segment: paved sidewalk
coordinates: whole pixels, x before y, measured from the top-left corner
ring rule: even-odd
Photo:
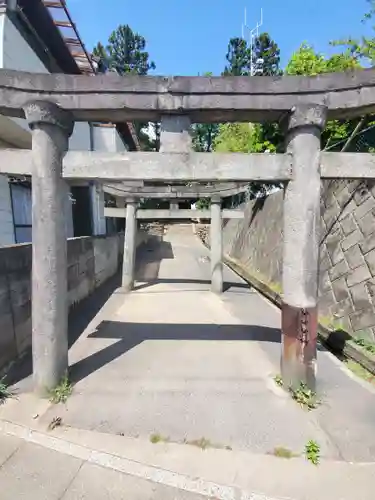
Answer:
[[[136,500],[199,500],[207,497],[202,495],[168,486],[132,475],[121,472],[110,467],[101,466],[65,453],[61,453],[37,444],[33,444],[12,436],[0,436],[0,478],[1,500],[86,500],[123,500],[127,499]]]
[[[155,445],[143,440],[68,428],[58,428],[52,431],[41,430],[34,424],[34,429],[0,420],[0,480],[2,500],[25,499],[49,500],[60,499],[163,500],[175,499],[190,500],[343,500],[372,500],[375,486],[375,464],[349,464],[344,462],[322,461],[318,467],[298,458],[288,460],[270,456],[214,449],[202,450],[192,446],[159,443]]]

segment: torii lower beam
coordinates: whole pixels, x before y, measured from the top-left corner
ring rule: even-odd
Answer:
[[[255,181],[272,182],[286,182],[292,180],[294,175],[291,154],[286,154],[198,153],[174,153],[140,152],[111,153],[76,151],[69,151],[63,159],[62,177],[68,180],[97,180],[104,183],[109,181],[118,182],[125,181],[134,183],[149,182],[234,182],[239,183]],[[375,175],[375,153],[343,153],[320,152],[320,179],[373,179]],[[0,174],[30,176],[32,172],[32,156],[30,150],[14,149],[2,149],[0,153]],[[130,196],[136,196],[135,192],[129,192]]]
[[[168,210],[158,209],[138,209],[136,212],[136,219],[147,220],[174,219],[192,219],[196,218],[207,219],[211,219],[212,214],[210,210],[177,209]],[[105,217],[126,218],[127,216],[127,208],[115,208],[109,207],[104,209],[104,213]],[[234,210],[224,209],[221,212],[221,219],[239,219],[244,217],[244,212],[240,210],[232,209]]]
[[[219,196],[223,198],[236,195],[248,189],[248,184],[231,182],[233,183],[216,183],[210,186],[200,185],[191,186],[181,185],[153,186],[146,186],[130,188],[121,183],[103,184],[103,190],[107,193],[119,198],[156,199],[168,199],[172,200],[179,199],[181,200],[199,198],[209,198],[215,195]]]
[[[105,183],[110,181],[179,182],[212,182],[233,181],[238,183],[253,181],[286,181],[292,178],[291,159],[288,155],[278,154],[205,153],[135,152],[113,153],[77,151],[72,151],[67,153],[64,159],[62,176],[66,179],[78,180],[76,179],[95,180]],[[0,155],[0,173],[31,175],[32,169],[32,158],[28,150],[1,150]]]

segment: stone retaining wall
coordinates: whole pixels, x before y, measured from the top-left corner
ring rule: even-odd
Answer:
[[[11,246],[0,247],[0,370],[13,360],[22,354],[31,343],[31,266],[32,250],[31,243]],[[124,235],[120,233],[112,236],[83,237],[68,239],[68,294],[69,306],[76,304],[89,295],[109,278],[115,274],[118,269],[123,251]],[[139,232],[138,244],[143,241],[145,233]]]
[[[324,181],[322,188],[321,209],[321,254],[319,284],[319,312],[325,323],[329,322],[334,328],[344,330],[351,334],[374,341],[375,334],[375,188],[372,182]],[[282,256],[283,192],[280,191],[264,199],[250,202],[246,207],[244,220],[229,220],[224,229],[224,252],[241,263],[249,272],[275,290],[281,293]]]

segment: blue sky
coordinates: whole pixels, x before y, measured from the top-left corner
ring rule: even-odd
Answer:
[[[261,0],[254,2],[242,0],[89,0],[67,0],[68,7],[83,39],[89,51],[99,41],[106,42],[110,33],[120,24],[128,24],[145,37],[150,56],[156,63],[156,74],[177,75],[195,75],[208,71],[218,74],[224,69],[226,52],[228,41],[231,37],[240,36],[245,5],[248,13],[248,24],[254,25],[259,17],[260,7],[263,7],[264,17],[263,31],[268,31],[280,46],[283,66],[303,41],[307,41],[312,44],[316,50],[328,54],[334,50],[329,46],[329,41],[351,35],[356,36],[371,32],[370,25],[366,26],[360,22],[367,9],[366,0]]]

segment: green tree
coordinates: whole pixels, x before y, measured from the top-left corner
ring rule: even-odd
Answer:
[[[253,42],[252,52],[243,38],[232,38],[229,42],[226,58],[229,64],[224,69],[223,75],[246,76],[251,74],[251,57],[253,62],[253,70],[256,74],[264,76],[274,76],[282,74],[280,67],[280,50],[277,44],[268,33],[261,33]],[[261,125],[257,125],[253,132],[252,143],[252,151],[255,152],[275,151],[279,149],[282,141],[282,136],[280,132],[279,125],[274,123],[266,123]],[[234,127],[229,127],[229,129],[224,129],[227,135],[231,133],[238,134],[238,128]],[[236,142],[236,136],[232,139]]]
[[[316,75],[322,73],[326,71],[326,61],[323,55],[318,54],[314,51],[313,47],[307,44],[308,43],[303,43],[297,51],[293,53],[293,54],[285,69],[285,73],[289,75]]]
[[[192,126],[192,142],[194,151],[199,152],[211,152],[216,137],[219,129],[219,125],[215,123],[211,123],[207,124],[203,123],[199,123]],[[207,72],[202,75],[210,78],[212,76],[212,72]]]
[[[375,37],[366,37],[364,36],[360,38],[354,38],[350,37],[345,39],[340,40],[331,42],[332,45],[337,46],[343,46],[347,47],[351,54],[357,61],[364,60],[365,63],[371,66],[375,66]],[[375,17],[375,0],[366,0],[369,5],[369,9],[362,20],[363,24],[370,21]],[[372,29],[375,30],[375,26],[373,24]]]
[[[253,152],[254,125],[250,123],[228,123],[219,125],[219,131],[214,143],[214,148],[215,152],[230,152],[249,153]]]
[[[200,124],[194,124],[192,128],[192,137],[193,147],[194,151],[199,152],[211,152],[216,137],[219,129],[219,125],[214,123],[210,124],[198,123]]]
[[[300,75],[313,76],[319,74],[330,72],[340,72],[360,68],[360,64],[348,49],[343,53],[334,55],[327,59],[321,53],[316,53],[312,46],[304,42],[297,51],[292,56],[284,72],[289,75]],[[336,120],[328,122],[322,136],[322,148],[334,148],[336,143],[340,151],[341,141],[350,136],[357,125],[358,120]]]
[[[129,73],[141,75],[146,75],[150,69],[155,69],[155,63],[149,60],[149,54],[146,50],[146,43],[145,38],[131,29],[129,25],[119,25],[117,29],[112,32],[108,40],[108,44],[105,46],[100,42],[93,48],[93,54],[96,56],[106,60],[108,67],[121,75]]]
[[[108,44],[105,46],[99,41],[93,50],[93,55],[100,59],[99,66],[103,66],[107,69],[114,71],[121,75],[130,74],[146,75],[149,70],[155,69],[155,63],[149,60],[149,54],[146,50],[146,43],[145,38],[131,29],[129,25],[120,25],[117,29],[112,32],[108,40]],[[148,151],[155,150],[157,147],[156,141],[151,140],[147,133],[146,134],[145,129],[149,123],[135,122],[134,125],[140,144],[141,149]]]
[[[282,71],[280,68],[280,50],[277,43],[272,39],[268,33],[262,33],[254,39],[253,48],[253,64],[257,74],[264,76],[275,76],[282,75]],[[280,131],[279,123],[265,123],[261,125],[258,125],[254,131],[255,135],[253,144],[254,152],[266,152],[264,151],[274,152],[278,151],[282,146],[283,142],[283,137]]]
[[[253,64],[257,74],[268,76],[278,75],[282,74],[280,67],[280,50],[277,43],[272,39],[268,33],[262,33],[254,39],[252,55],[253,59]]]
[[[283,72],[280,69],[280,51],[277,44],[268,33],[261,33],[254,41],[251,49],[246,41],[240,38],[232,38],[229,42],[226,58],[228,63],[224,70],[223,75],[246,76],[250,75],[253,68],[253,74],[270,76],[279,75]],[[239,123],[220,125],[213,149],[218,152],[237,152],[248,153],[275,152],[281,143],[282,139],[278,124],[272,123],[259,124]],[[264,194],[271,185],[267,183],[250,183],[248,192],[253,196],[260,193]]]
[[[242,38],[232,38],[229,40],[228,47],[226,57],[228,63],[224,70],[223,75],[241,76],[245,76],[250,74],[251,59],[251,53],[246,41]]]
[[[267,149],[262,136],[262,126],[258,124],[246,123],[228,123],[226,124],[221,124],[214,144],[214,151],[223,153],[228,152],[247,153],[274,152],[275,148],[271,143]],[[262,195],[266,194],[269,188],[275,186],[275,184],[265,183],[253,182],[248,185],[248,193],[251,198],[257,195]]]

